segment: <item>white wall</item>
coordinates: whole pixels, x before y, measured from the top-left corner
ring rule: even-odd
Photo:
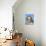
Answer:
[[[41,8],[42,6],[41,11],[41,36],[42,40],[41,38],[42,42],[42,46],[46,46],[46,0],[42,0],[41,3],[42,3]]]
[[[13,4],[17,1],[15,0],[0,0],[0,27],[6,27],[10,29],[12,28],[12,8]]]
[[[24,35],[25,38],[27,37],[28,39],[31,39],[35,41],[36,44],[36,46],[41,46],[41,28],[40,27],[41,27],[41,23],[40,23],[42,21],[40,20],[41,18],[40,17],[41,17],[41,1],[40,0],[24,0],[24,2],[17,6],[17,8],[16,8],[16,4],[14,5],[14,9],[13,10],[16,10],[14,11],[14,15],[15,15],[15,25],[17,30],[18,30],[18,32],[22,32]],[[25,25],[25,15],[26,13],[29,13],[29,12],[34,14],[34,24],[33,25]],[[15,9],[16,8],[16,9]],[[27,35],[28,34],[28,35]]]

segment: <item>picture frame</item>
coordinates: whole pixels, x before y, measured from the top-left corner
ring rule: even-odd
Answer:
[[[28,25],[32,25],[34,22],[34,15],[32,14],[26,14],[25,20],[25,24]]]

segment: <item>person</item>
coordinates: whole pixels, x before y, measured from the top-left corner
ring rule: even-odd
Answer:
[[[26,40],[25,42],[25,46],[35,46],[35,43],[31,40]]]

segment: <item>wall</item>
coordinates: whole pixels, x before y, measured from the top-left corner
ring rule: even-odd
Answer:
[[[24,0],[19,6],[18,4],[16,8],[16,3],[13,8],[14,15],[15,19],[14,17],[15,21],[15,28],[19,31],[17,32],[22,32],[25,38],[30,39],[34,41],[35,41],[36,46],[41,46],[41,22],[40,24],[41,20],[40,21],[41,17],[40,19],[41,15],[41,1],[39,0],[34,0],[36,1],[32,0]],[[34,24],[32,25],[25,25],[25,14],[28,13],[33,13],[34,15]]]
[[[6,27],[10,29],[12,29],[12,8],[13,4],[17,1],[15,0],[0,0],[0,27]]]
[[[42,40],[41,38],[42,44],[42,46],[46,46],[46,0],[42,0],[41,3],[42,3],[41,8],[42,6],[41,11],[41,36]]]

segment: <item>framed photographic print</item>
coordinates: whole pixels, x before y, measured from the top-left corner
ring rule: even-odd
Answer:
[[[32,14],[26,14],[25,20],[25,24],[29,25],[34,23],[34,15]]]

